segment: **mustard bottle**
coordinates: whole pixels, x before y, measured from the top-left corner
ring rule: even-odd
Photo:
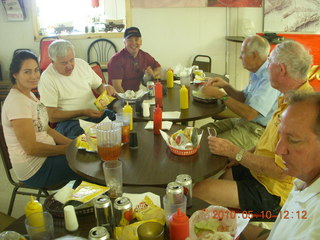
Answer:
[[[174,84],[174,74],[172,69],[168,69],[167,73],[166,74],[167,84],[167,88],[173,88]]]
[[[189,108],[188,99],[188,89],[184,86],[186,85],[182,85],[181,89],[180,90],[180,109],[187,109]]]
[[[130,130],[133,130],[133,110],[131,106],[130,106],[128,102],[126,102],[126,104],[123,108],[123,113],[127,113],[130,114]]]
[[[34,215],[34,213],[43,213],[43,208],[41,204],[36,200],[34,200],[34,198],[31,194],[30,199],[30,200],[26,205],[24,209],[24,210],[26,217],[28,220],[29,225],[35,227],[39,227],[44,225],[44,219],[42,214],[38,214]]]

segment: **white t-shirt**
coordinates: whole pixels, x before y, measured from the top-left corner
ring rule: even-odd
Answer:
[[[320,226],[319,222],[320,210],[320,178],[319,178],[309,186],[307,188],[303,189],[305,183],[298,179],[295,180],[293,189],[289,195],[287,200],[281,210],[281,215],[279,215],[269,236],[268,240],[299,240],[303,239],[310,240],[320,240]]]
[[[88,63],[81,59],[75,57],[75,64],[73,72],[70,76],[65,76],[58,73],[51,63],[46,70],[41,74],[40,82],[38,87],[40,95],[40,99],[43,104],[47,107],[57,107],[63,111],[68,111],[84,109],[90,108],[91,109],[97,110],[96,106],[93,104],[96,99],[92,92],[92,89],[97,89],[102,83],[101,79],[92,69]]]
[[[47,134],[48,124],[48,117],[46,107],[31,93],[34,101],[24,95],[16,89],[11,89],[4,103],[2,110],[2,122],[4,134],[10,158],[14,172],[19,180],[26,180],[33,176],[41,167],[47,157],[40,157],[27,155],[16,137],[14,130],[11,124],[11,120],[25,118],[33,119],[33,123],[36,134],[36,141],[52,145],[55,145],[53,138]]]

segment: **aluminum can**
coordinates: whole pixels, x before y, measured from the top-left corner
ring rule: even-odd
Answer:
[[[113,222],[113,217],[112,204],[110,198],[107,196],[98,196],[94,201],[94,209],[97,225],[98,226],[102,226],[106,228],[111,233],[114,225]]]
[[[186,196],[187,200],[187,207],[191,207],[192,205],[192,179],[190,175],[185,174],[181,174],[176,177],[176,182],[180,183],[183,187],[183,191],[185,196]]]
[[[133,213],[132,204],[128,197],[119,197],[115,199],[114,204],[114,213],[115,227],[124,226],[129,225],[133,217]]]
[[[149,95],[153,97],[154,95],[155,97],[154,88],[154,82],[152,81],[148,81],[147,84],[147,90],[149,91]]]
[[[98,226],[93,228],[89,231],[89,235],[88,239],[91,240],[110,240],[110,236],[106,228],[101,226]]]
[[[171,182],[167,185],[166,192],[166,193],[169,203],[174,204],[179,204],[183,202],[184,198],[183,187],[180,183],[175,182]]]

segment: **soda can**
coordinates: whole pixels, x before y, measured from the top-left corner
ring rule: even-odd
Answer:
[[[93,228],[89,231],[89,235],[88,239],[91,240],[110,240],[110,236],[106,228],[101,226],[98,226]]]
[[[94,209],[97,225],[98,226],[102,226],[106,228],[109,232],[112,232],[113,224],[114,226],[113,221],[112,204],[110,198],[107,196],[98,196],[94,201]]]
[[[129,225],[133,217],[133,213],[132,204],[128,197],[119,197],[115,199],[114,204],[114,213],[115,227],[124,226]]]
[[[149,95],[153,97],[155,95],[154,92],[154,82],[152,81],[148,81],[147,84],[147,90],[149,91]]]
[[[176,177],[176,182],[180,183],[183,187],[183,191],[185,196],[186,196],[187,200],[187,207],[191,207],[192,205],[192,179],[190,175],[185,174],[181,174]]]
[[[180,183],[175,182],[171,182],[167,185],[166,192],[166,193],[169,203],[174,204],[179,204],[183,202],[184,198],[183,187]]]

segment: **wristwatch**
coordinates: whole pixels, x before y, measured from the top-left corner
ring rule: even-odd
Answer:
[[[228,95],[224,95],[224,96],[220,98],[222,102],[224,102],[228,100],[229,96]]]
[[[243,154],[246,152],[244,151],[246,150],[242,149],[236,154],[235,159],[239,162],[242,160],[243,156]]]

